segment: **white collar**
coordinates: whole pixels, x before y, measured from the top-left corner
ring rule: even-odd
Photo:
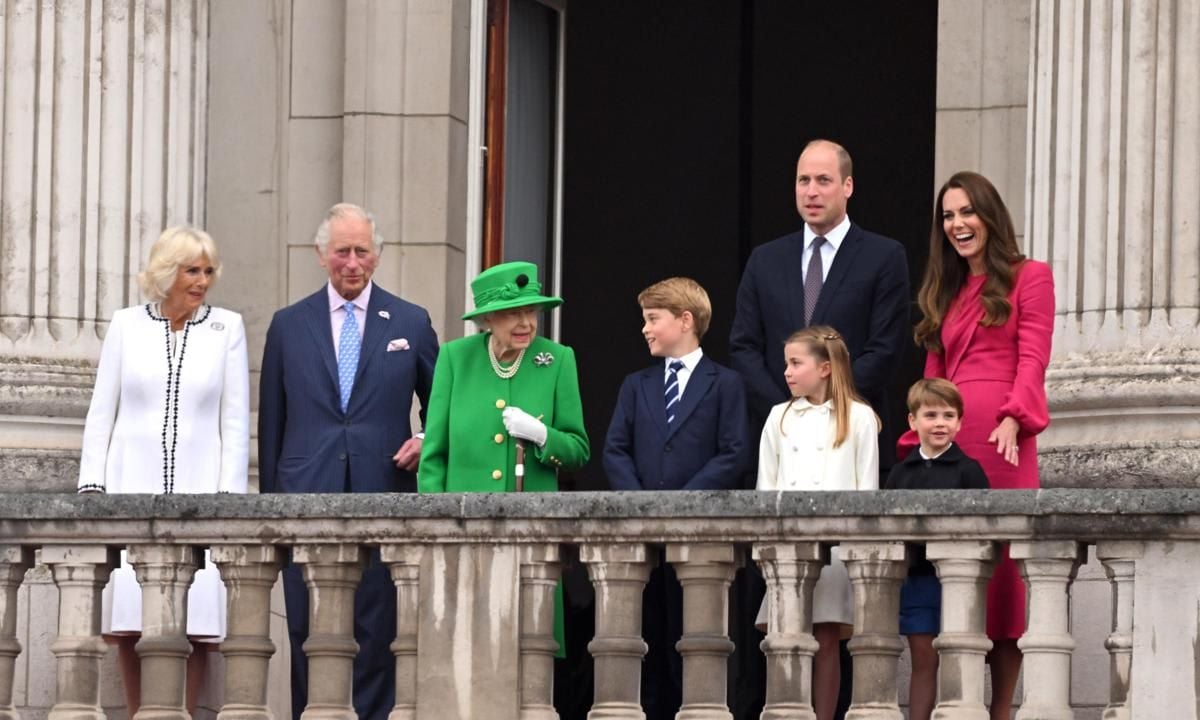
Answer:
[[[934,456],[930,456],[926,454],[921,446],[918,446],[918,450],[921,457],[926,460],[931,460],[940,457],[950,450],[954,446],[952,441],[943,451]]]
[[[823,403],[816,405],[812,404],[806,397],[799,397],[792,400],[790,406],[793,411],[798,413],[803,412],[816,408],[823,408],[831,411],[833,407],[832,399],[828,399]]]
[[[370,296],[373,285],[373,281],[369,280],[366,285],[357,297],[353,300],[347,300],[341,296],[334,288],[331,281],[327,281],[327,294],[329,302],[329,308],[331,313],[339,309],[342,309],[347,302],[351,302],[358,308],[365,312],[368,309]]]
[[[834,227],[831,231],[824,235],[826,241],[833,249],[836,253],[852,225],[847,214],[838,225]],[[804,246],[806,250],[811,248],[813,240],[819,235],[805,222],[804,229]]]
[[[671,363],[677,360],[682,362],[685,369],[689,372],[693,372],[703,356],[702,348],[698,347],[696,349],[678,358],[663,358],[668,372],[669,371]]]

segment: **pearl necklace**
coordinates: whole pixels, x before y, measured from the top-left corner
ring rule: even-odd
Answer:
[[[496,355],[490,339],[487,343],[489,358],[494,371],[502,379],[511,379],[518,371],[526,351],[526,349],[522,349],[519,353],[515,361],[506,369],[501,366],[499,360]]]

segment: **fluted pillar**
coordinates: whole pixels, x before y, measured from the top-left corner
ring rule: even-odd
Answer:
[[[766,583],[767,633],[760,646],[766,657],[767,673],[765,704],[760,720],[816,720],[812,702],[812,662],[819,645],[812,633],[813,589],[823,566],[829,562],[829,549],[818,542],[801,543],[770,543],[753,545],[752,555],[759,565]]]
[[[520,565],[520,600],[519,651],[520,655],[519,720],[559,720],[553,705],[554,656],[559,647],[554,637],[555,602],[556,590],[561,573],[559,545],[530,545],[519,547],[518,554]]]
[[[838,550],[849,574],[854,596],[854,634],[848,645],[853,659],[853,689],[851,706],[846,715],[847,720],[902,720],[903,716],[899,708],[897,681],[898,660],[904,649],[899,633],[900,587],[907,573],[906,550],[904,543],[872,542],[841,543]]]
[[[271,593],[282,566],[282,557],[278,548],[267,545],[223,545],[211,547],[211,558],[218,566],[228,592],[227,635],[220,647],[225,659],[224,701],[217,720],[270,720],[273,716],[267,706],[267,689],[269,661],[276,649],[270,637]]]
[[[1112,1],[1034,0],[1027,176],[1028,197],[1027,250],[1032,257],[1053,263],[1057,304],[1053,359],[1046,381],[1054,423],[1039,438],[1042,484],[1193,485],[1200,469],[1200,297],[1196,292],[1200,252],[1200,136],[1195,123],[1200,114],[1200,3],[1164,0]]]
[[[987,587],[996,557],[996,545],[989,541],[930,541],[926,546],[926,557],[935,564],[942,589],[941,629],[933,644],[939,655],[937,705],[931,717],[935,720],[987,720],[990,714],[984,703],[985,689],[985,655],[993,646],[986,634]]]
[[[387,565],[396,588],[397,637],[390,646],[395,658],[395,705],[389,715],[389,720],[415,720],[417,716],[417,681],[420,565],[424,550],[422,546],[406,543],[381,546],[381,561]]]
[[[1096,544],[1096,554],[1104,566],[1112,587],[1112,630],[1104,643],[1110,654],[1110,700],[1103,713],[1102,720],[1132,720],[1131,686],[1133,655],[1134,595],[1134,580],[1137,560],[1144,554],[1144,542],[1107,541]]]
[[[119,553],[114,549],[90,546],[57,545],[41,547],[41,561],[49,567],[59,592],[58,636],[50,647],[57,660],[57,700],[48,715],[48,720],[104,720],[105,714],[100,704],[100,662],[108,648],[101,636],[101,594],[112,570],[119,562]]]
[[[367,551],[359,545],[329,544],[296,545],[292,551],[292,561],[301,565],[309,594],[309,636],[302,646],[308,660],[309,674],[308,704],[301,716],[302,720],[357,720],[353,704],[353,661],[358,649],[354,636],[354,596],[366,563]]]
[[[203,224],[206,156],[208,0],[9,0],[0,14],[2,111],[0,123],[0,289],[0,373],[12,376],[0,385],[0,415],[16,416],[14,432],[0,432],[0,489],[26,491],[26,484],[48,477],[74,478],[78,470],[70,451],[78,447],[79,427],[72,420],[85,416],[93,378],[91,374],[107,324],[115,310],[140,300],[135,277],[151,244],[167,224]],[[37,433],[20,427],[20,418],[40,418]]]
[[[595,590],[595,637],[587,646],[594,659],[594,703],[588,715],[588,720],[644,720],[645,716],[640,703],[641,664],[648,648],[641,635],[642,615],[642,596],[650,571],[647,549],[644,544],[587,544],[580,547],[580,559],[587,565]]]
[[[186,679],[187,659],[192,650],[187,634],[187,593],[202,556],[195,547],[171,545],[131,545],[126,556],[133,566],[142,591],[142,636],[135,646],[141,663],[141,705],[133,720],[189,720],[186,704]]]
[[[26,572],[33,562],[33,549],[17,545],[0,545],[0,720],[20,720],[13,705],[13,688],[16,658],[20,655],[22,648],[16,637],[17,617],[18,613],[17,594]]]
[[[1028,590],[1028,622],[1026,632],[1017,643],[1024,654],[1024,694],[1016,720],[1071,720],[1075,717],[1070,704],[1070,678],[1071,656],[1076,644],[1070,633],[1069,616],[1069,589],[1080,564],[1086,560],[1086,547],[1072,541],[1021,541],[1010,544],[1010,555],[1019,565]]]
[[[682,637],[676,646],[682,658],[682,707],[676,716],[676,720],[733,720],[727,704],[727,675],[728,657],[735,650],[728,631],[729,590],[737,565],[735,549],[731,544],[671,544],[667,546],[667,560],[672,564],[683,591],[683,612]]]

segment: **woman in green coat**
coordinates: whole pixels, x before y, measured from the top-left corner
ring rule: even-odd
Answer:
[[[511,262],[492,267],[479,275],[471,284],[476,308],[462,317],[474,320],[488,332],[451,341],[441,347],[435,369],[418,474],[418,486],[421,493],[454,492],[514,492],[517,442],[526,448],[524,490],[536,492],[557,491],[557,470],[582,468],[591,455],[584,425],[574,354],[570,348],[536,335],[540,311],[562,304],[561,298],[542,295],[534,263]]]

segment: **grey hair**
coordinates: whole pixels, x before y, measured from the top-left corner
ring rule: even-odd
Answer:
[[[330,207],[315,233],[314,242],[319,252],[324,254],[330,239],[330,225],[333,220],[351,218],[365,220],[370,224],[372,232],[372,244],[376,255],[382,251],[383,239],[378,231],[375,216],[369,211],[355,204],[343,202]]]
[[[220,278],[221,266],[216,245],[210,236],[202,230],[192,227],[179,226],[166,229],[152,246],[146,266],[137,278],[144,295],[152,301],[164,300],[175,281],[180,268],[193,262],[202,256],[206,256],[214,269],[213,282]]]

